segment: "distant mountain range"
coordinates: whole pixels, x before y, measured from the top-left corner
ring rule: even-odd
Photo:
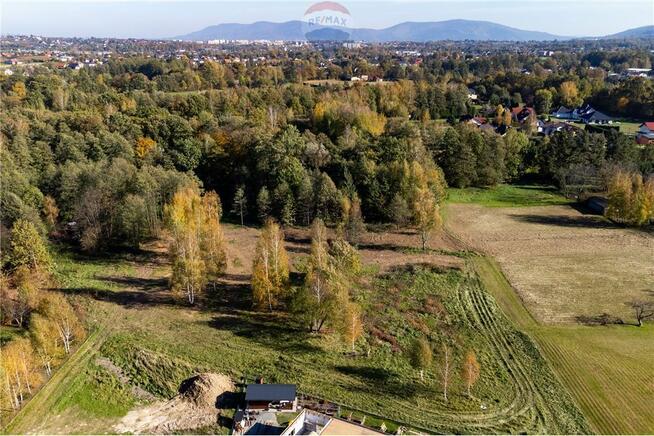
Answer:
[[[217,39],[234,40],[283,40],[292,41],[309,39],[314,40],[348,40],[372,42],[407,41],[421,42],[443,40],[508,41],[532,41],[571,40],[572,37],[550,34],[545,32],[523,30],[491,22],[464,20],[460,19],[436,22],[405,22],[383,29],[373,29],[357,28],[353,29],[333,27],[317,27],[306,35],[302,21],[291,21],[278,23],[261,21],[249,24],[239,24],[235,23],[214,25],[198,31],[176,37],[172,39],[191,40],[213,40]],[[606,36],[602,38],[654,38],[654,26],[646,26]]]
[[[654,38],[654,25],[650,25],[631,29],[611,35],[605,36],[604,39],[616,39],[647,38]]]

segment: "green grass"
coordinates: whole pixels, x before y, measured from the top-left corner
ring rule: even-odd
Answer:
[[[650,434],[654,432],[654,408],[650,406],[654,395],[654,346],[654,324],[650,323],[640,328],[633,326],[590,326],[572,325],[546,326],[538,324],[524,306],[494,261],[486,257],[478,256],[473,259],[475,268],[486,287],[513,322],[536,339],[537,344],[588,419],[594,432],[602,434]]]
[[[95,357],[109,358],[136,385],[163,399],[172,396],[182,380],[199,371],[223,372],[238,380],[262,376],[269,382],[296,383],[301,392],[335,402],[366,416],[366,424],[405,425],[428,433],[586,433],[586,423],[529,338],[515,329],[499,309],[473,271],[442,271],[420,268],[379,277],[367,277],[356,287],[355,298],[364,307],[368,334],[358,345],[359,357],[349,356],[348,348],[336,334],[311,335],[282,313],[269,314],[250,311],[249,287],[220,287],[203,310],[191,309],[183,305],[148,303],[132,306],[129,299],[135,291],[117,286],[109,279],[119,274],[138,283],[134,286],[146,293],[157,290],[153,283],[161,277],[142,274],[140,258],[116,257],[109,261],[77,257],[65,252],[58,255],[62,283],[84,308],[88,321],[106,327],[100,341],[96,333],[60,370],[9,426],[12,433],[70,431],[61,421],[83,423],[84,432],[107,433],[133,400],[111,377],[94,366]],[[440,378],[440,343],[447,335],[457,345],[454,359],[458,366],[466,350],[474,349],[482,366],[482,376],[473,389],[473,398],[466,397],[458,367],[453,372],[449,402],[443,400]],[[437,352],[434,367],[427,371],[423,383],[402,353],[416,336],[429,335]],[[106,405],[109,397],[119,399],[118,403]],[[366,357],[367,343],[372,349]]]
[[[92,382],[88,370],[91,366],[92,358],[96,356],[99,348],[107,336],[107,330],[93,332],[74,354],[59,368],[55,371],[52,377],[19,412],[8,424],[5,429],[5,433],[16,434],[24,433],[30,430],[37,433],[47,428],[46,434],[56,430],[63,433],[80,432],[96,433],[109,431],[102,419],[107,416],[102,410],[103,404],[100,398],[88,400],[88,397],[79,403],[70,401],[71,395],[80,400],[83,396],[83,391],[87,389],[76,389]],[[59,419],[63,414],[66,419]],[[85,407],[87,411],[80,410]]]
[[[631,135],[635,136],[639,129],[639,126],[643,123],[641,122],[637,122],[626,120],[618,120],[618,124],[616,124],[620,126],[620,132],[627,135]]]
[[[490,207],[518,207],[537,206],[569,204],[571,201],[558,193],[555,188],[547,186],[527,185],[498,185],[498,186],[487,188],[449,188],[447,201],[451,203],[472,203]]]
[[[278,413],[276,417],[277,421],[277,423],[281,426],[286,426],[299,414],[296,412],[281,412],[283,413]]]
[[[13,326],[4,326],[4,325],[0,327],[0,345],[4,345],[16,338],[24,336],[26,333],[25,329]]]
[[[654,325],[650,323],[640,328],[633,326],[573,326],[541,328],[536,333],[537,341],[588,418],[595,432],[617,434],[654,434],[654,408],[652,404],[654,397],[653,379],[654,375]]]
[[[639,129],[639,126],[643,123],[640,121],[635,121],[627,119],[616,119],[613,124],[609,125],[610,127],[619,126],[619,132],[626,135],[635,136]],[[579,122],[569,122],[569,120],[559,119],[552,117],[552,121],[564,122],[568,122],[581,130],[585,130],[586,124]]]
[[[135,400],[131,394],[130,387],[120,382],[115,375],[103,368],[90,362],[83,372],[75,374],[71,380],[65,395],[53,407],[53,412],[61,413],[72,407],[77,408],[89,415],[103,417],[122,417],[134,406]]]

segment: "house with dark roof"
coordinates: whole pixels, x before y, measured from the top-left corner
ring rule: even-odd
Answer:
[[[525,106],[526,107],[521,107],[513,108],[511,112],[512,112],[512,119],[517,122],[521,124],[525,123],[531,116],[535,117],[536,115],[534,108]]]
[[[545,136],[549,136],[557,132],[570,132],[574,133],[582,131],[580,128],[572,124],[561,122],[545,122],[541,124],[540,123],[538,129],[538,133]]]
[[[487,119],[484,117],[479,116],[475,116],[466,121],[467,123],[472,124],[478,127],[479,127],[487,123]]]
[[[572,119],[575,120],[581,120],[585,117],[595,112],[595,110],[590,104],[586,104],[586,105],[575,108],[572,113]]]
[[[297,407],[296,385],[292,384],[262,384],[251,384],[247,385],[245,398],[247,410],[266,410],[271,409],[275,410],[296,411]]]
[[[476,91],[470,88],[468,88],[467,91],[467,95],[468,99],[472,101],[476,101],[478,98]]]
[[[592,112],[588,112],[581,116],[581,121],[586,124],[611,124],[613,121],[613,119],[607,115],[601,112],[596,110],[592,110]]]
[[[557,110],[552,113],[552,116],[562,119],[572,119],[573,113],[573,109],[568,108],[564,106],[560,106]]]

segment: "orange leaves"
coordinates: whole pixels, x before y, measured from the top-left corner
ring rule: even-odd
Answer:
[[[135,148],[135,152],[136,156],[140,159],[145,159],[156,146],[156,142],[152,139],[147,137],[140,137],[137,141]]]

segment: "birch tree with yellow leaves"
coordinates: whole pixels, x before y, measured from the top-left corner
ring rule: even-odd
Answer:
[[[288,285],[289,271],[288,255],[284,246],[284,238],[283,233],[278,224],[269,219],[266,223],[260,234],[256,249],[256,255],[253,263],[252,286],[254,304],[259,308],[268,306],[268,310],[272,311],[280,296],[284,295]]]
[[[222,231],[219,221],[221,210],[219,198],[215,193],[209,193],[202,197],[194,188],[186,188],[177,192],[174,196],[171,203],[164,208],[172,239],[169,249],[172,265],[171,283],[173,291],[184,295],[191,305],[195,304],[198,295],[202,294],[210,277],[214,278],[224,272],[226,261]]]

